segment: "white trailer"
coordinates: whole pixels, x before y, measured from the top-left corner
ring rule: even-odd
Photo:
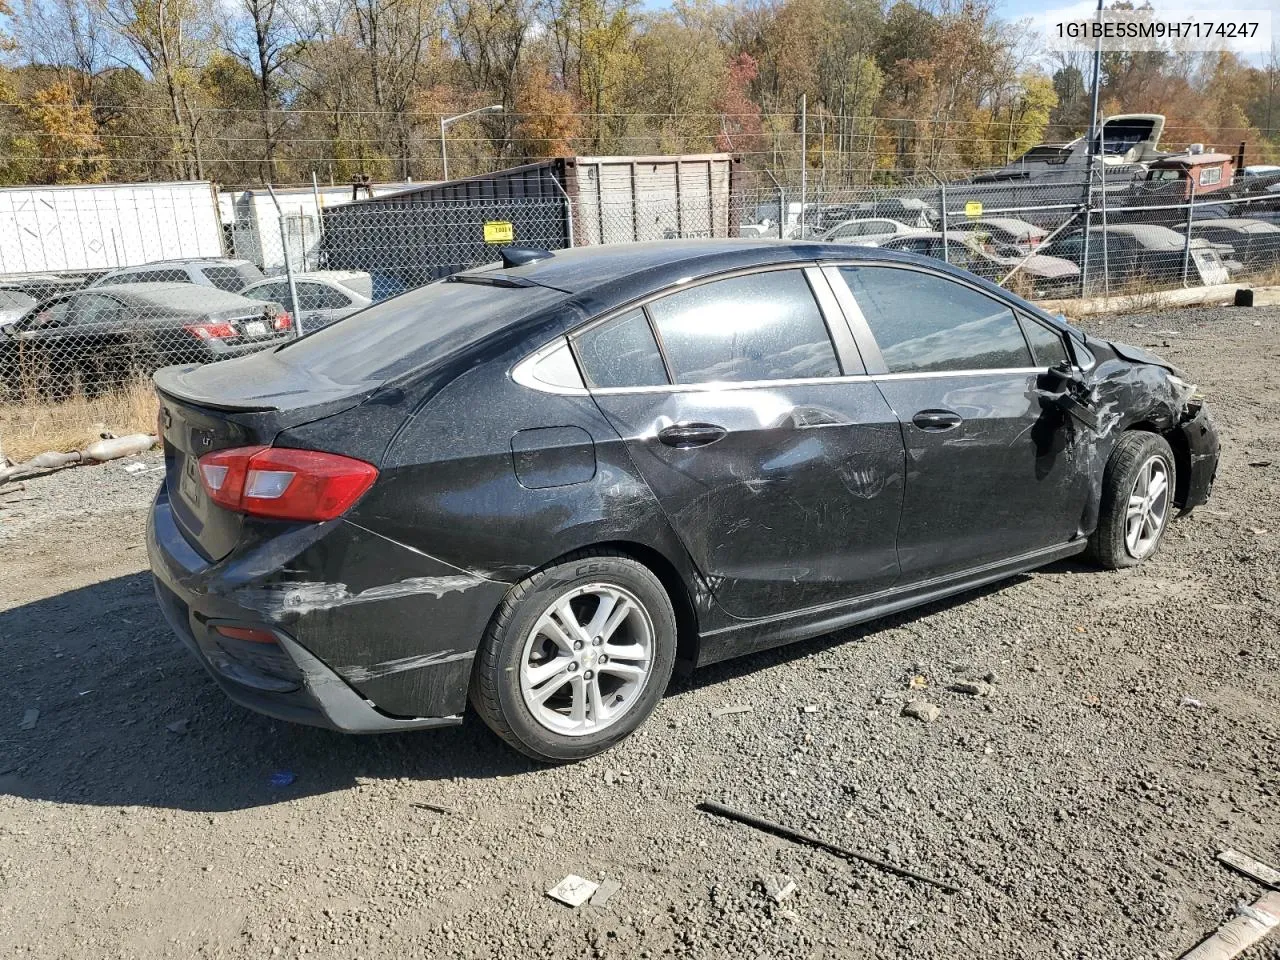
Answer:
[[[412,184],[396,183],[354,187],[350,185],[289,188],[275,188],[275,201],[267,189],[251,189],[221,192],[218,196],[219,207],[228,236],[229,255],[254,262],[268,274],[283,273],[285,266],[285,246],[287,242],[290,265],[298,272],[317,268],[322,226],[321,212],[327,208],[403,190]],[[281,235],[281,215],[284,223],[284,239]]]
[[[0,188],[0,274],[104,270],[181,257],[223,257],[223,237],[214,187],[208,181],[188,182]]]

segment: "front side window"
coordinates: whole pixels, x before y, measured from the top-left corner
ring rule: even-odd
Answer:
[[[1025,316],[1020,319],[1032,352],[1034,363],[1041,367],[1051,367],[1068,360],[1064,343],[1061,334]]]
[[[650,303],[647,308],[662,343],[674,382],[681,384],[717,382],[798,379],[839,376],[841,372],[823,317],[801,270],[776,270],[715,281],[674,293]]]
[[[839,268],[880,348],[888,373],[938,372],[1029,367],[1032,360],[1013,311],[1004,304],[955,281],[917,270],[867,266]]]

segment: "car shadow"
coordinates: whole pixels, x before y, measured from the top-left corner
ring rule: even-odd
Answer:
[[[9,708],[0,715],[0,795],[95,806],[142,806],[209,812],[244,809],[352,788],[364,778],[423,782],[497,778],[526,774],[540,767],[506,747],[473,716],[457,728],[356,737],[273,720],[233,704],[173,636],[155,604],[149,573],[137,573],[100,582],[0,612],[0,633],[7,662],[0,694]],[[669,695],[698,689],[781,664],[897,626],[1001,588],[1007,581],[857,627],[709,666],[671,683]]]

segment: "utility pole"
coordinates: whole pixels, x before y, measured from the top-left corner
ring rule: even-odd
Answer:
[[[806,239],[805,228],[807,181],[807,94],[802,94],[801,101],[802,142],[801,161],[800,202],[799,221],[799,239]]]
[[[1089,130],[1089,144],[1087,154],[1091,167],[1095,151],[1095,141],[1098,135],[1098,114],[1099,110],[1101,53],[1102,42],[1100,34],[1096,43],[1093,62],[1092,91],[1092,97]],[[1097,7],[1097,20],[1100,25],[1102,21],[1103,7],[1104,0],[1098,0]]]

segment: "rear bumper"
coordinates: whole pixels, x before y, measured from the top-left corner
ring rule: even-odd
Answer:
[[[1180,505],[1185,512],[1208,501],[1217,472],[1220,454],[1220,443],[1216,426],[1206,405],[1202,405],[1194,416],[1180,425],[1179,429],[1186,442],[1189,455],[1189,468],[1187,481]]]
[[[315,582],[291,579],[316,564],[315,555],[352,557],[364,568],[401,573],[399,545],[381,538],[371,551],[365,532],[341,521],[302,530],[299,541],[269,543],[211,564],[196,552],[177,527],[163,486],[148,519],[147,541],[157,598],[167,622],[230,698],[245,707],[278,719],[352,733],[373,733],[445,726],[460,723],[472,659],[489,614],[508,585],[477,578],[466,604],[451,596],[373,587],[373,599],[353,598],[343,582],[319,583],[324,567],[315,570]],[[233,639],[217,632],[219,626],[238,626],[270,631],[275,643]],[[438,570],[439,562],[416,554],[416,572]],[[316,586],[331,588],[325,595]]]

